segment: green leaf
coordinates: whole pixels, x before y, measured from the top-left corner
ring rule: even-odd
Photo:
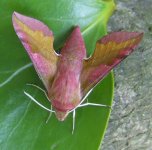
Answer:
[[[75,25],[80,25],[83,36],[84,37],[88,53],[89,55],[93,51],[96,41],[106,33],[106,24],[110,15],[111,15],[114,8],[114,4],[113,0],[79,0],[75,1],[71,0],[47,0],[43,1],[37,0],[24,1],[18,0],[1,0],[0,3],[1,8],[0,11],[0,149],[3,150],[50,150],[95,150],[99,148],[103,136],[106,128],[110,112],[109,108],[99,107],[86,107],[77,109],[76,116],[75,130],[72,136],[72,114],[63,122],[59,122],[53,115],[47,124],[45,122],[48,116],[48,112],[39,107],[23,94],[24,89],[28,91],[45,106],[50,107],[49,103],[46,99],[43,93],[34,88],[26,86],[27,83],[32,83],[42,87],[43,86],[31,64],[31,62],[13,29],[11,18],[13,11],[16,11],[25,15],[41,20],[53,30],[55,37],[55,48],[58,49],[62,46],[67,37],[70,33]],[[110,105],[112,104],[113,92],[113,79],[112,74],[109,74],[93,91],[88,98],[89,102],[100,103]]]

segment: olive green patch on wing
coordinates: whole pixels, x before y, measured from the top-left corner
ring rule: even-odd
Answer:
[[[14,13],[13,16],[13,23],[16,33],[18,36],[29,55],[39,76],[42,80],[47,90],[51,83],[53,78],[56,71],[57,66],[56,66],[58,59],[58,57],[53,48],[53,43],[54,39],[52,31],[50,31],[48,27],[41,22],[35,19],[28,17],[22,15],[17,13]]]
[[[118,64],[132,52],[135,47],[139,44],[143,36],[143,34],[142,33],[132,32],[115,32],[106,36],[100,40],[96,43],[96,47],[94,52],[92,56],[84,61],[83,65],[83,69],[81,77],[81,88],[82,92],[84,95],[98,83],[104,77]]]

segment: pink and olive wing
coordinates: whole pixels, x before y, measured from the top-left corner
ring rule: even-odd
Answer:
[[[58,57],[53,48],[53,43],[54,39],[52,31],[50,31],[48,27],[41,22],[35,19],[25,16],[22,15],[18,13],[14,12],[12,17],[14,29],[15,29],[16,33],[21,41],[24,47],[28,53],[40,78],[43,82],[47,90],[53,79],[54,75],[56,71],[57,66],[56,66],[58,59]]]
[[[101,80],[118,64],[132,52],[140,42],[143,36],[143,33],[131,32],[114,32],[104,37],[96,43],[96,47],[94,52],[92,56],[89,58],[85,60],[84,60],[82,73],[81,76],[81,90],[84,96],[87,92],[88,92]]]

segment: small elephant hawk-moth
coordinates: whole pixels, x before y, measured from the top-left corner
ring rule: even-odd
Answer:
[[[13,21],[13,25],[16,32],[23,45],[32,61],[36,71],[43,83],[46,89],[45,93],[47,97],[51,103],[52,109],[48,109],[43,106],[47,110],[55,113],[58,120],[63,121],[67,116],[71,112],[73,112],[73,119],[75,116],[75,110],[76,108],[88,105],[101,106],[106,106],[106,105],[90,103],[83,104],[86,97],[99,81],[101,81],[110,71],[133,51],[137,46],[140,42],[143,36],[143,33],[133,32],[114,32],[107,35],[102,38],[96,42],[96,46],[94,52],[92,56],[88,58],[86,56],[86,51],[84,42],[81,34],[80,27],[76,26],[61,50],[60,54],[56,53],[53,47],[53,43],[54,39],[52,31],[43,23],[35,19],[22,15],[18,13],[14,12],[12,17]],[[25,92],[26,95],[36,102],[34,98],[29,94]],[[38,104],[42,106],[39,102]]]

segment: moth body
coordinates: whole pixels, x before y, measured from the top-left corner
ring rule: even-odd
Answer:
[[[82,97],[81,92],[80,77],[82,69],[83,64],[83,60],[86,56],[86,52],[82,37],[80,37],[80,30],[78,27],[72,32],[71,36],[67,39],[66,43],[61,51],[60,58],[60,59],[57,65],[57,70],[56,75],[52,84],[50,91],[49,96],[51,100],[51,103],[56,112],[56,115],[59,120],[64,120],[66,117],[69,111],[75,108],[80,102]],[[77,51],[74,50],[77,49]]]
[[[31,59],[34,65],[35,69],[42,81],[45,87],[48,94],[49,99],[54,110],[58,120],[63,121],[67,116],[69,112],[77,107],[82,101],[82,100],[89,92],[92,89],[117,65],[125,58],[130,55],[140,42],[143,36],[143,33],[135,32],[114,32],[107,35],[97,41],[95,49],[91,57],[86,59],[86,51],[84,42],[81,34],[80,27],[76,26],[63,47],[60,54],[56,53],[53,47],[53,40],[54,42],[53,32],[42,22],[37,20],[20,14],[15,12],[12,17],[13,21],[13,25],[16,32],[23,45]]]

